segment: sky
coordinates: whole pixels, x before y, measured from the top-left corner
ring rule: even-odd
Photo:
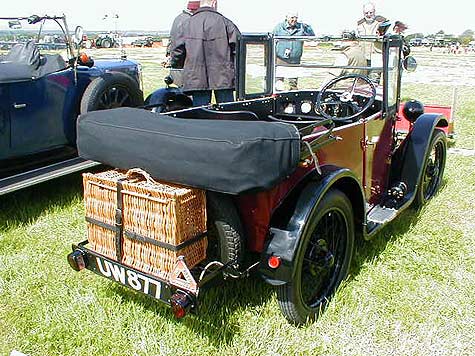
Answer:
[[[140,0],[136,1],[88,0],[71,1],[57,0],[18,0],[14,2],[4,0],[1,17],[18,16],[27,16],[32,14],[45,15],[55,15],[66,14],[71,32],[78,25],[82,25],[85,31],[110,30],[116,29],[120,31],[132,30],[165,31],[169,30],[174,18],[186,5],[188,1],[178,0]],[[292,0],[288,1],[266,0],[218,0],[218,11],[234,22],[242,32],[270,32],[276,24],[284,19],[287,11],[299,11],[299,21],[311,24],[317,35],[329,34],[338,35],[344,30],[355,30],[356,21],[362,17],[362,6],[367,1],[350,0],[346,1],[340,0],[323,1],[313,0]],[[400,20],[409,26],[406,34],[419,32],[429,34],[444,30],[446,34],[459,35],[467,29],[475,30],[475,2],[468,0],[451,0],[450,2],[421,0],[397,0],[389,1],[375,0],[376,12],[393,21]],[[117,20],[112,20],[115,14],[119,16]],[[108,19],[102,19],[108,14]]]

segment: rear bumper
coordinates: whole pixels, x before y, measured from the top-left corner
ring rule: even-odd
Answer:
[[[104,256],[86,247],[88,240],[72,245],[72,251],[67,257],[69,264],[74,270],[79,271],[86,269],[138,292],[151,297],[170,306],[176,317],[181,319],[187,312],[196,312],[199,302],[199,296],[203,291],[221,283],[224,272],[232,266],[237,261],[231,261],[226,264],[216,262],[208,262],[205,267],[199,265],[189,271],[183,256],[179,256],[175,267],[168,280],[143,272]],[[244,272],[239,274],[239,278],[247,276],[249,271],[257,265],[256,262]],[[220,265],[219,269],[215,267],[216,263]]]
[[[82,258],[84,262],[83,267],[101,276],[109,279],[141,293],[149,296],[155,299],[170,305],[172,296],[176,289],[169,282],[151,275],[147,274],[98,254],[84,246],[86,242],[77,245],[73,245],[73,252],[68,255],[68,260],[72,268],[79,271],[82,268],[76,268],[75,263]]]

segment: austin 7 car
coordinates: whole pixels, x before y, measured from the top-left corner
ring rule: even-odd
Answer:
[[[174,106],[165,113],[127,108],[99,111],[82,114],[78,123],[78,146],[81,157],[119,168],[96,176],[85,176],[88,231],[87,239],[74,246],[67,259],[74,270],[87,269],[170,305],[177,318],[199,309],[200,296],[217,280],[244,278],[255,272],[275,288],[282,313],[291,323],[302,324],[314,319],[322,312],[348,274],[357,239],[372,239],[387,224],[396,222],[401,212],[422,206],[436,194],[441,186],[446,159],[446,116],[433,111],[425,112],[422,103],[410,100],[399,112],[402,75],[405,69],[414,70],[417,63],[408,54],[402,37],[394,34],[370,37],[277,37],[267,34],[241,35],[236,61],[238,67],[236,101],[191,108],[189,98],[175,89],[155,96],[156,104]],[[305,41],[301,64],[277,64],[275,47],[286,41]],[[371,63],[356,64],[338,59],[349,46],[358,51],[373,48]],[[286,90],[287,78],[298,78],[298,90]],[[397,128],[401,119],[410,121],[402,134]],[[188,206],[192,195],[200,204]],[[186,231],[192,231],[186,241],[180,238]],[[178,236],[178,241],[170,241],[166,236]],[[186,207],[179,215],[179,204]],[[148,104],[151,108],[155,103],[149,98]]]

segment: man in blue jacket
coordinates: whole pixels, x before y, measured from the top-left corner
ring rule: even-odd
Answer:
[[[315,36],[314,32],[311,26],[298,21],[298,12],[289,12],[283,22],[278,24],[273,30],[273,34],[277,36]],[[276,47],[277,65],[296,64],[300,64],[301,57],[303,52],[303,41],[289,41],[281,40],[277,42]],[[297,90],[298,78],[289,78],[290,90]],[[283,83],[283,78],[278,76],[277,81]]]

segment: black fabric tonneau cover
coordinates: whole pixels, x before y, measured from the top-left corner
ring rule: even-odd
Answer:
[[[139,167],[147,171],[156,179],[225,193],[236,194],[257,190],[269,189],[289,175],[296,169],[300,156],[300,138],[297,128],[293,125],[282,123],[258,121],[206,120],[174,118],[140,109],[120,108],[116,109],[92,112],[80,116],[78,122],[78,149],[81,157],[123,169]]]

